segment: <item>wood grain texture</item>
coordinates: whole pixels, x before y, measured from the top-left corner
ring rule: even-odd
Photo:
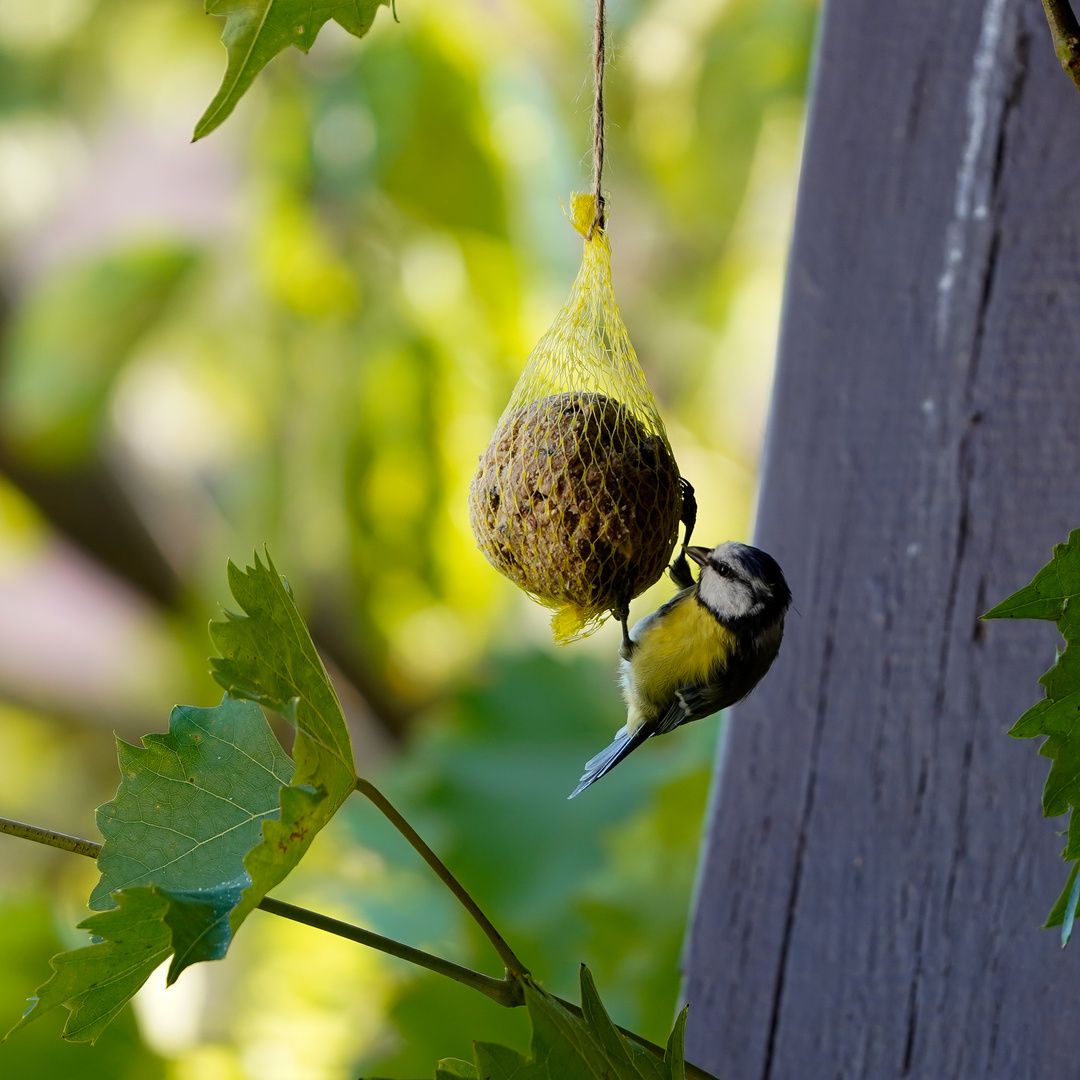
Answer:
[[[1053,1079],[1080,1076],[1080,946],[1061,952],[1056,934],[1037,929],[1064,882],[1059,820],[1043,821],[1038,802],[1047,767],[1033,744],[1005,737],[1010,723],[1042,694],[1035,680],[1053,660],[1057,634],[1052,624],[977,622],[977,615],[1026,582],[1080,521],[1080,96],[1056,63],[1039,0],[830,0],[826,5],[792,254],[756,541],[785,567],[798,607],[774,671],[728,726],[686,954],[688,1057],[726,1080]]]

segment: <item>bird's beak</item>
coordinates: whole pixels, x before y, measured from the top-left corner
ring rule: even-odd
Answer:
[[[685,549],[685,554],[696,563],[700,566],[704,566],[707,562],[711,550],[703,547],[690,546]]]

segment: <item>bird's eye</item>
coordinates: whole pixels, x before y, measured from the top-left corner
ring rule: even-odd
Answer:
[[[730,575],[731,571],[729,565],[722,563],[718,563],[716,566],[717,573],[722,577],[726,577]]]

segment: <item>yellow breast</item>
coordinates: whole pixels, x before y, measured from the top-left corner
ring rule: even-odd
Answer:
[[[737,643],[734,633],[723,626],[692,597],[688,597],[650,624],[638,639],[631,663],[624,670],[624,694],[628,707],[627,729],[632,733],[643,723],[666,711],[673,701],[675,693],[680,687],[706,684],[717,667],[725,665]]]

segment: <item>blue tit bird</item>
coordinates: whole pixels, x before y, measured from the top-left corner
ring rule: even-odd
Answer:
[[[777,656],[792,595],[778,563],[763,550],[730,541],[714,548],[686,547],[683,553],[701,567],[696,584],[682,555],[671,567],[671,577],[682,588],[672,599],[624,632],[620,669],[622,689],[627,706],[627,721],[607,748],[587,762],[584,775],[569,798],[574,798],[652,736],[668,733],[683,724],[706,717],[745,698],[765,675]]]

